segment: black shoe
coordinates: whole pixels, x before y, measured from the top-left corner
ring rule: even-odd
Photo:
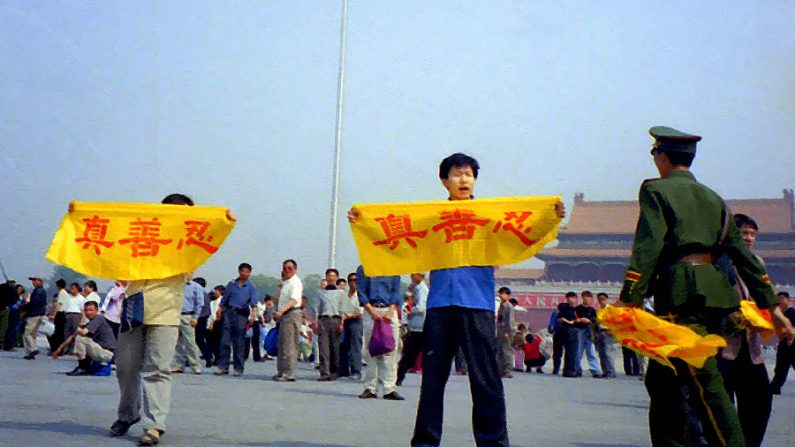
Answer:
[[[563,377],[571,378],[575,378],[578,377],[576,372],[565,372],[565,370],[562,374]]]
[[[544,373],[541,367],[538,367],[536,370],[537,373],[542,374]]]
[[[602,374],[592,373],[592,377],[595,378],[603,378],[604,376]]]
[[[35,351],[32,351],[30,355],[34,356],[34,357],[38,355],[39,353],[39,351],[37,350],[33,350]]]
[[[576,374],[575,372],[575,377],[579,377],[578,378],[583,376],[582,372],[577,372]]]
[[[207,360],[205,363],[206,367],[209,368],[213,366],[213,362],[211,360]]]
[[[122,421],[117,419],[110,428],[110,435],[116,437],[125,435],[131,426],[139,422],[140,421],[140,417],[128,422]]]
[[[401,401],[406,399],[395,391],[392,392],[384,395],[383,398],[385,400],[390,400]]]
[[[398,387],[402,386],[402,381],[398,380],[400,381],[396,381],[396,386]]]
[[[66,374],[69,376],[82,376],[91,375],[91,371],[89,370],[84,369],[78,366],[70,372]]]
[[[377,399],[377,394],[369,390],[364,390],[358,397],[361,399]]]
[[[35,355],[33,355],[32,353],[24,356],[23,355],[23,359],[28,360],[35,360]]]

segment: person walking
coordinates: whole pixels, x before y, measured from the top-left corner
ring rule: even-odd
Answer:
[[[240,377],[244,371],[247,325],[255,321],[257,312],[257,289],[249,279],[252,271],[251,265],[244,262],[238,266],[238,278],[228,283],[224,290],[219,306],[221,310],[222,331],[216,375],[225,375],[229,374],[230,354],[233,353],[233,376]]]
[[[648,131],[655,140],[650,153],[661,178],[643,181],[639,195],[640,213],[632,247],[632,254],[618,305],[641,307],[645,298],[653,295],[655,313],[681,325],[687,326],[700,334],[719,334],[729,315],[738,310],[740,298],[724,274],[714,265],[716,253],[728,256],[748,289],[750,295],[761,309],[771,308],[774,325],[786,332],[788,338],[795,337],[795,331],[777,307],[773,288],[762,264],[746,247],[728,208],[721,197],[698,181],[689,169],[696,154],[696,144],[702,137],[657,125]],[[707,359],[702,368],[696,368],[677,358],[669,359],[674,369],[650,359],[645,380],[650,399],[649,420],[651,440],[654,446],[687,445],[687,401],[683,388],[690,390],[690,403],[699,415],[709,445],[744,446],[745,442],[736,411],[729,400],[714,356]]]

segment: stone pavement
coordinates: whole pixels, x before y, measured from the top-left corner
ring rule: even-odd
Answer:
[[[409,375],[400,391],[406,398],[404,402],[356,399],[362,385],[344,379],[331,383],[316,383],[317,375],[309,364],[303,363],[296,383],[276,383],[268,380],[275,372],[275,362],[255,363],[248,361],[245,375],[240,378],[182,374],[174,377],[171,412],[162,446],[257,446],[278,447],[407,446],[411,436],[418,397],[420,375]],[[24,361],[21,353],[1,352],[0,357],[0,445],[33,447],[90,446],[133,446],[141,431],[140,426],[134,426],[128,435],[119,439],[107,437],[107,429],[114,420],[118,394],[115,374],[110,377],[69,377],[62,374],[77,365],[73,357],[56,360],[41,356],[35,361]],[[505,380],[511,441],[514,446],[628,447],[649,445],[647,422],[648,399],[641,380],[622,376],[614,380],[566,379],[557,376],[516,373],[513,379]],[[451,376],[446,395],[443,446],[474,446],[470,421],[471,401],[466,376]],[[795,384],[791,379],[780,396],[775,396],[773,412],[765,446],[795,446]]]

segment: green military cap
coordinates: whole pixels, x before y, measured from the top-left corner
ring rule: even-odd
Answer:
[[[649,133],[655,140],[655,149],[661,152],[678,152],[696,154],[696,143],[703,138],[697,135],[688,134],[666,126],[655,126],[649,129]]]

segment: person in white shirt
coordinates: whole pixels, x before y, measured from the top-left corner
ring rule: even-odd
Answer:
[[[300,309],[303,292],[303,285],[297,274],[297,262],[289,258],[282,264],[282,287],[277,306],[277,310],[272,317],[280,323],[277,364],[277,373],[272,379],[281,382],[297,380],[295,376],[298,352],[297,341],[299,337],[301,326],[301,315]]]
[[[85,299],[83,303],[87,302],[92,301],[96,302],[99,308],[101,298],[97,292],[97,285],[95,281],[91,280],[85,282],[83,292]]]
[[[398,365],[396,385],[401,386],[406,374],[415,364],[419,355],[422,351],[423,344],[422,339],[426,308],[426,303],[429,290],[428,286],[425,282],[425,275],[422,273],[415,273],[411,275],[412,284],[410,287],[413,293],[406,316],[408,331],[402,357]]]
[[[82,289],[78,283],[72,283],[69,287],[69,295],[66,300],[63,310],[65,315],[64,340],[68,339],[71,335],[75,333],[78,329],[82,319],[82,313],[85,297],[81,294]],[[64,350],[63,355],[68,355],[72,353],[74,343],[70,343]]]

